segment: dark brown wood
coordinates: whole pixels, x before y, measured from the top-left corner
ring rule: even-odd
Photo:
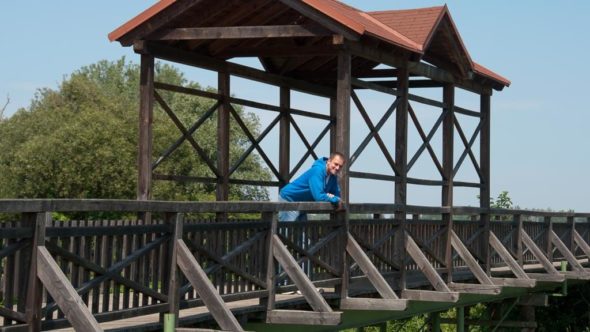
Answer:
[[[217,179],[216,192],[216,201],[227,201],[229,197],[229,169],[230,163],[229,159],[230,131],[230,105],[228,99],[230,95],[230,77],[229,73],[220,71],[218,74],[218,91],[221,96],[221,104],[217,111],[217,168],[219,172]],[[223,221],[227,219],[227,214],[219,213],[217,216],[220,221]]]
[[[480,208],[485,209],[490,209],[490,192],[491,188],[490,175],[490,152],[491,154],[490,143],[491,129],[490,125],[491,119],[490,115],[491,111],[491,94],[480,94],[480,111],[481,115],[480,122],[481,129],[480,136],[480,169],[481,173],[480,182],[481,186],[479,192]],[[479,247],[480,253],[480,257],[482,257],[486,272],[491,275],[491,258],[489,246],[487,240],[490,236],[490,214],[485,212],[480,214],[480,222],[479,226],[483,228],[482,237]]]
[[[293,281],[297,287],[297,288],[305,298],[314,311],[321,312],[332,312],[332,310],[324,298],[320,294],[309,279],[305,274],[292,256],[276,234],[272,237],[273,245],[273,254],[275,258]]]
[[[446,84],[443,89],[443,101],[446,106],[443,110],[443,122],[442,126],[443,144],[442,151],[443,155],[442,176],[443,182],[441,196],[441,202],[442,206],[453,207],[453,186],[454,174],[453,170],[454,162],[454,129],[453,125],[455,117],[454,112],[455,88],[452,84]],[[445,245],[445,265],[447,276],[447,282],[453,282],[453,255],[452,251],[453,247],[453,213],[446,213],[442,215],[443,222],[446,224]]]
[[[147,200],[151,199],[151,193],[152,171],[151,167],[152,147],[153,142],[152,133],[153,109],[154,103],[154,57],[151,55],[141,54],[140,77],[139,129],[138,150],[138,177],[137,200]]]
[[[398,173],[396,175],[400,178],[395,182],[394,189],[394,203],[403,206],[407,205],[407,161],[408,125],[408,113],[409,103],[408,99],[409,91],[408,83],[409,79],[409,69],[405,66],[398,68],[398,74],[397,79],[398,83],[399,101],[396,111],[395,138],[395,159]],[[404,211],[395,214],[395,219],[399,221],[400,225],[395,240],[396,244],[394,254],[399,261],[400,267],[400,276],[399,283],[401,289],[406,289],[406,254],[408,237],[405,232],[406,224],[406,212]]]
[[[392,105],[388,109],[379,121],[375,127],[357,95],[352,91],[351,95],[354,102],[361,115],[369,128],[370,132],[357,149],[349,158],[349,168],[353,165],[358,156],[360,155],[373,137],[380,148],[392,170],[397,173],[395,162],[386,145],[380,136],[379,131],[395,110],[400,99],[396,99]]]
[[[143,37],[160,28],[172,20],[183,14],[185,11],[189,10],[196,5],[203,2],[203,0],[187,0],[172,5],[168,7],[160,14],[150,19],[150,24],[145,24],[127,33],[119,39],[123,46],[131,46],[135,40],[142,40]]]
[[[177,240],[178,265],[187,279],[188,278],[195,289],[199,294],[210,312],[222,329],[230,331],[244,331],[234,316],[224,303],[223,300],[213,285],[186,245],[183,240]]]
[[[42,302],[43,286],[38,277],[38,272],[37,268],[38,260],[38,253],[36,249],[39,246],[45,246],[45,236],[46,224],[51,223],[51,214],[47,212],[42,213],[29,214],[28,218],[30,227],[34,230],[31,246],[32,248],[31,253],[30,268],[28,276],[26,306],[25,313],[28,326],[28,332],[41,331],[41,327],[42,311],[41,313]]]
[[[167,294],[168,313],[175,315],[175,326],[178,326],[179,310],[180,305],[179,291],[181,280],[180,276],[181,276],[177,266],[178,255],[178,241],[182,240],[183,228],[183,214],[169,213],[165,215],[166,221],[171,228],[170,242],[168,244],[168,251],[169,255],[166,260],[170,269],[169,274]],[[162,322],[163,317],[161,317]]]
[[[283,38],[306,37],[320,37],[329,36],[330,34],[317,28],[314,28],[301,25],[276,25],[274,26],[268,25],[266,26],[239,26],[231,27],[227,26],[223,27],[187,28],[179,28],[163,30],[161,33],[153,34],[147,39],[152,40],[183,40],[220,39],[265,38]]]
[[[338,61],[335,110],[336,115],[335,134],[335,151],[340,152],[348,159],[350,155],[350,116],[351,82],[351,54],[347,52],[343,51],[338,54]],[[350,275],[348,257],[344,249],[341,253],[341,261],[342,281],[339,289],[341,298],[348,297]],[[350,183],[349,172],[349,163],[345,163],[341,171],[341,179],[340,184],[341,194],[341,198],[345,203],[349,203],[349,187]],[[336,214],[336,219],[343,223],[342,244],[345,245],[347,240],[346,238],[349,231],[349,215],[347,210]]]
[[[290,99],[291,94],[289,88],[285,87],[280,87],[280,104],[281,110],[279,136],[279,172],[281,176],[279,183],[280,188],[284,187],[290,180],[290,116],[289,111],[291,106]]]
[[[408,172],[421,155],[425,148],[427,149],[437,169],[444,180],[444,175],[443,167],[440,163],[431,145],[430,146],[430,141],[434,135],[437,131],[444,118],[446,113],[443,111],[431,129],[428,135],[425,134],[413,109],[410,105],[409,108],[409,114],[423,142],[409,162],[407,168]],[[443,134],[443,147],[444,145],[444,132]]]
[[[221,176],[217,167],[213,163],[210,159],[205,151],[196,141],[193,136],[189,134],[189,132],[182,122],[159,94],[158,92],[154,92],[155,99],[180,131],[185,138],[191,145],[204,162],[206,163],[209,168],[217,177]]]
[[[75,329],[81,331],[102,331],[98,323],[84,303],[65,275],[53,259],[50,254],[44,246],[37,247],[38,254],[38,276],[42,283],[58,304],[60,308],[65,314],[67,318]]]
[[[268,314],[265,322],[275,324],[286,324],[309,325],[323,325],[332,326],[340,324],[342,313],[340,312],[316,312],[297,310],[273,310],[266,313]]]
[[[324,97],[330,97],[335,95],[333,89],[299,80],[283,76],[273,74],[249,67],[203,56],[192,52],[182,51],[178,49],[167,46],[146,42],[145,50],[157,57],[166,60],[217,71],[226,71],[231,75],[245,78],[264,83],[280,86],[287,86],[293,89]]]
[[[368,256],[363,252],[359,245],[352,236],[353,235],[348,234],[348,240],[346,248],[347,252],[358,265],[383,299],[398,299],[398,297],[377,269],[370,260]]]

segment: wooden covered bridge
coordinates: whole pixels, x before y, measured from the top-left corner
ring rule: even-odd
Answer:
[[[441,322],[436,313],[457,306],[457,330],[464,328],[463,308],[477,303],[507,300],[519,305],[532,305],[569,282],[579,282],[590,279],[584,265],[590,256],[590,214],[490,209],[490,120],[492,92],[508,86],[510,81],[472,61],[446,7],[366,13],[335,0],[162,0],[108,35],[111,40],[133,48],[141,55],[138,200],[0,200],[0,213],[13,213],[14,221],[0,224],[0,271],[3,282],[0,326],[6,331],[35,331],[74,327],[77,331],[108,330],[159,331],[168,323],[188,329],[205,328],[231,331],[276,329],[325,331],[370,325],[423,313],[433,313],[430,323],[435,331]],[[348,202],[351,177],[389,182],[395,191],[389,204],[349,203],[346,211],[336,212],[326,203],[228,202],[230,186],[247,185],[281,187],[292,179],[325,139],[331,149],[350,157],[341,178],[342,197]],[[217,93],[154,81],[154,62],[157,58],[218,72]],[[151,200],[152,181],[193,181],[215,184],[217,202],[167,202]],[[182,144],[190,144],[210,169],[210,178],[159,173],[159,167]],[[168,91],[213,99],[214,106],[186,127],[158,91]],[[235,97],[231,94],[232,76],[276,86],[281,97],[278,106]],[[179,139],[163,151],[153,151],[152,124],[155,104],[179,127]],[[255,150],[275,177],[270,182],[235,178],[235,172]],[[255,137],[235,110],[235,104],[276,114],[275,119]],[[412,206],[407,198],[408,185],[440,187],[440,207]],[[377,143],[389,172],[351,169],[371,141]],[[137,214],[134,220],[81,220],[62,222],[50,219],[53,212]],[[291,90],[328,98],[329,111],[302,110],[291,107]],[[391,98],[377,122],[357,94],[360,89],[374,91]],[[217,152],[205,151],[194,135],[206,120],[217,121]],[[252,143],[242,156],[230,156],[230,122],[238,126]],[[480,196],[480,207],[458,207],[453,204],[454,187],[473,188]],[[296,209],[318,214],[323,220],[278,224],[277,211]],[[429,154],[437,180],[409,176],[421,154]],[[425,131],[414,112],[421,104],[439,110],[433,128]],[[358,110],[370,133],[357,142],[351,140],[351,113]],[[260,144],[275,126],[279,126],[278,160],[273,160]],[[471,110],[454,105],[457,88],[479,96],[479,108]],[[323,129],[317,137],[306,137],[296,118],[321,122]],[[299,160],[291,160],[291,137],[297,134],[307,150]],[[422,141],[414,155],[408,152],[408,127],[414,125]],[[472,166],[479,181],[454,181],[459,168]],[[258,57],[263,70],[227,61],[239,57]],[[442,101],[411,94],[414,89],[441,90]],[[478,122],[470,138],[460,124],[465,117]],[[387,137],[379,133],[388,120],[395,121],[395,135]],[[129,323],[125,319],[155,314],[153,322]],[[442,160],[438,158],[432,139],[438,135],[442,144]],[[252,212],[248,220],[238,217]]]

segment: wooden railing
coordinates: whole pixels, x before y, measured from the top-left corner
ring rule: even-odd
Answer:
[[[539,252],[550,261],[569,261],[571,272],[567,275],[581,275],[570,255],[578,259],[587,258],[590,253],[590,214],[542,212],[519,210],[401,206],[382,204],[351,204],[346,213],[335,213],[331,205],[324,203],[222,202],[173,202],[106,200],[0,200],[0,211],[8,220],[0,223],[1,327],[19,329],[42,330],[72,326],[87,330],[100,330],[97,323],[153,313],[176,313],[182,308],[206,306],[221,327],[232,330],[240,327],[224,303],[257,298],[266,308],[266,322],[291,322],[289,314],[276,310],[274,298],[276,293],[300,289],[316,315],[306,317],[311,323],[338,324],[341,315],[333,311],[334,299],[342,298],[341,309],[359,306],[353,300],[367,292],[365,288],[355,288],[356,283],[368,279],[390,308],[404,307],[404,299],[415,299],[411,288],[430,287],[442,294],[465,291],[459,283],[459,272],[467,272],[468,279],[477,279],[489,291],[500,284],[488,284],[486,274],[494,278],[496,268],[509,266],[519,280],[528,278],[518,268],[526,265],[545,262]],[[68,213],[118,213],[129,217],[115,220],[88,219],[61,221],[52,219],[53,212]],[[277,223],[277,211],[295,209],[309,212],[323,219],[304,222]],[[230,218],[224,223],[202,216],[223,213],[255,213],[261,217],[247,220]],[[322,296],[312,292],[316,287],[335,290]],[[400,299],[393,291],[402,290],[396,285],[407,285]],[[445,215],[452,215],[452,225],[442,221]],[[492,241],[495,235],[501,246]],[[383,304],[370,304],[366,309]]]

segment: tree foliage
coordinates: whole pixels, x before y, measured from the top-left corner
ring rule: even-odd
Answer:
[[[137,174],[138,100],[139,66],[122,59],[113,62],[103,61],[81,68],[65,78],[56,90],[40,89],[28,108],[22,109],[0,123],[0,198],[108,198],[135,199]],[[155,170],[159,173],[190,176],[213,176],[189,143],[185,142]],[[153,198],[167,200],[214,200],[214,185],[155,181],[153,189]],[[212,100],[171,92],[159,91],[163,98],[188,129],[213,104]],[[154,147],[153,160],[182,135],[160,106],[155,107],[153,125]],[[212,160],[216,160],[216,117],[212,116],[192,135]],[[234,174],[234,178],[269,180],[270,174],[257,155],[251,155]],[[156,81],[187,87],[200,88],[197,83],[188,81],[179,70],[169,65],[157,63],[155,71]],[[268,199],[267,189],[250,186],[231,186],[229,199],[256,200]],[[230,134],[230,158],[234,163],[250,143],[234,122]],[[255,136],[258,131],[259,120],[237,107],[237,111]]]

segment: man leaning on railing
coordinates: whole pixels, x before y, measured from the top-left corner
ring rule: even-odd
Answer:
[[[345,158],[343,154],[338,152],[332,152],[329,158],[323,157],[316,160],[313,164],[311,168],[295,180],[281,189],[279,196],[279,201],[284,202],[322,201],[331,203],[339,210],[343,209],[344,204],[340,196],[340,190],[338,182],[338,176],[345,163]],[[299,211],[279,211],[279,221],[307,221],[307,213]]]

